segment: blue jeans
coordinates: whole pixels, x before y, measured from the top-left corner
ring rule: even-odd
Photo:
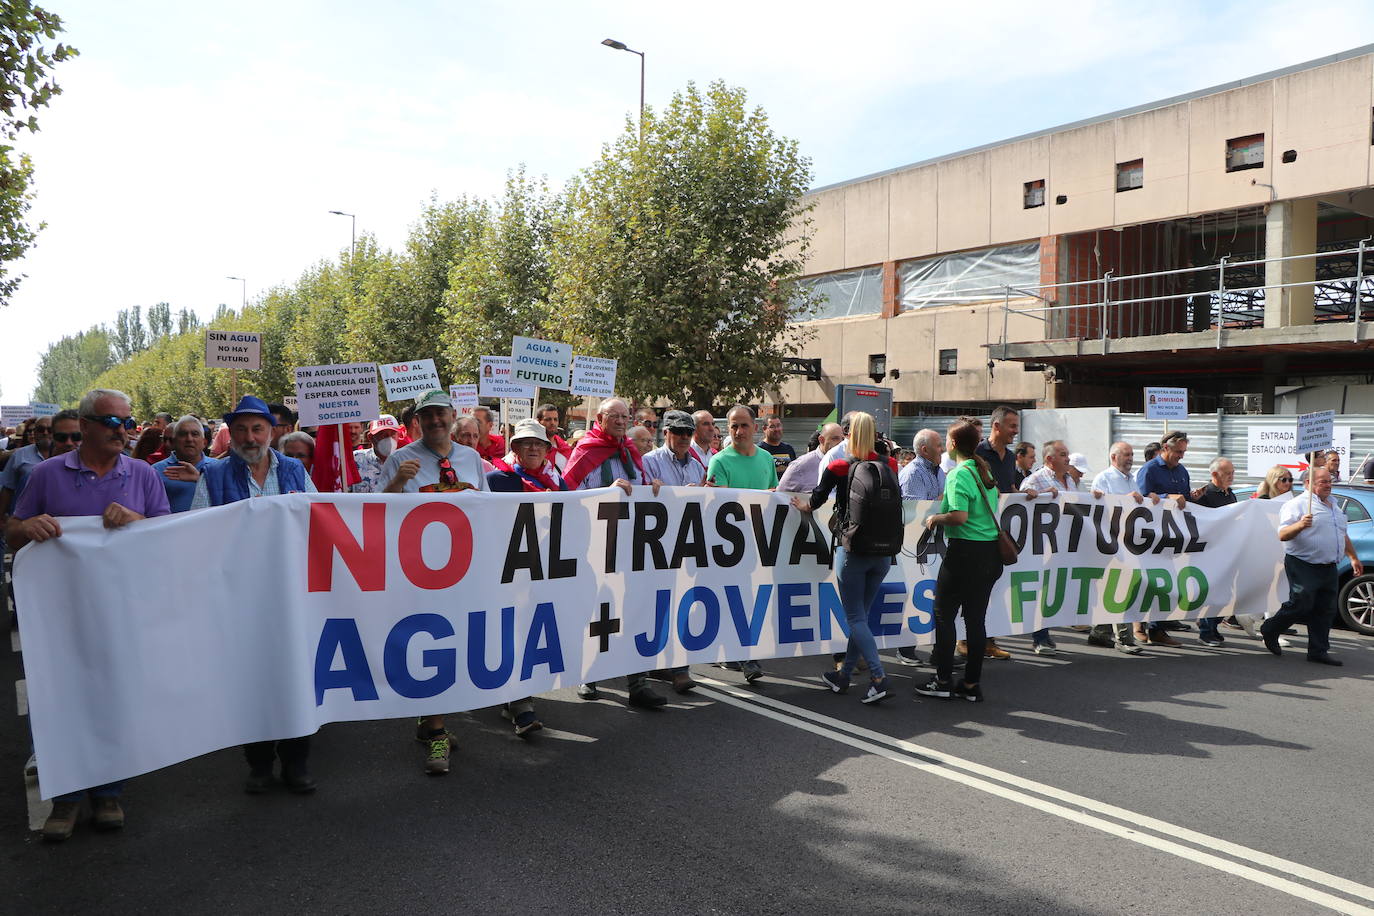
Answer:
[[[1031,633],[1033,645],[1038,645],[1046,643],[1050,641],[1049,628],[1044,628]]]
[[[884,675],[876,643],[869,624],[869,610],[877,596],[879,588],[892,564],[892,557],[852,553],[837,545],[835,552],[835,566],[839,597],[845,612],[849,633],[849,639],[841,673],[846,678],[851,677],[860,654],[867,663],[871,677],[879,681]]]
[[[1198,618],[1197,622],[1200,636],[1205,636],[1209,634],[1219,636],[1219,625],[1222,619],[1219,617],[1211,617],[1207,618]]]
[[[121,797],[124,780],[66,794],[55,797],[54,801],[82,801],[88,794],[91,798],[110,797],[117,798]]]

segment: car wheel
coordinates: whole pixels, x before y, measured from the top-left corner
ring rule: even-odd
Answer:
[[[1368,574],[1350,579],[1341,590],[1338,605],[1341,617],[1350,628],[1364,635],[1374,635],[1374,575]]]

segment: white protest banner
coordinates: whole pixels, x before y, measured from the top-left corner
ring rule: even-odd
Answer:
[[[215,330],[206,330],[205,366],[210,367],[217,367],[255,370],[260,368],[261,335],[257,333]]]
[[[1185,419],[1188,415],[1188,388],[1179,388],[1145,387],[1145,418],[1150,419]]]
[[[1330,449],[1334,440],[1334,430],[1335,410],[1328,410],[1299,415],[1296,424],[1296,448],[1298,452],[1305,454],[1318,450]]]
[[[513,426],[523,420],[531,418],[533,406],[531,399],[501,399],[500,414],[501,422]]]
[[[586,397],[608,398],[613,396],[618,360],[578,355],[573,359],[571,393],[575,395]]]
[[[480,396],[490,398],[515,397],[534,398],[534,386],[514,383],[511,378],[511,356],[483,356],[480,361],[479,390]]]
[[[29,406],[34,417],[41,417],[52,416],[59,412],[61,408],[58,404],[54,404],[39,402],[31,402]]]
[[[1295,426],[1266,426],[1250,426],[1247,431],[1247,461],[1245,473],[1248,477],[1261,478],[1275,465],[1281,465],[1299,473],[1307,468],[1307,456],[1298,451]],[[1335,426],[1333,448],[1341,454],[1343,470],[1351,467],[1350,458],[1352,426]]]
[[[518,384],[566,391],[570,388],[571,376],[572,347],[568,344],[517,336],[512,340],[512,381]]]
[[[377,386],[377,366],[370,363],[303,367],[294,369],[296,394],[299,406],[299,423],[302,427],[376,420],[380,415]]]
[[[224,747],[313,733],[322,723],[427,715],[485,707],[558,688],[658,668],[721,661],[819,655],[845,649],[847,623],[828,564],[830,536],[823,519],[791,508],[788,494],[708,488],[636,488],[632,496],[614,488],[565,493],[406,495],[298,494],[258,499],[106,529],[98,517],[63,519],[63,536],[22,548],[13,567],[19,605],[45,611],[20,617],[28,695],[43,798],[126,778]],[[1221,509],[1180,509],[1066,493],[1056,501],[1003,498],[1003,526],[1024,550],[995,586],[987,620],[989,635],[1024,634],[1044,626],[1189,618],[1278,606],[1283,552],[1274,532],[1280,503],[1250,499]],[[884,648],[931,641],[934,583],[946,542],[921,524],[936,503],[918,503],[902,555],[870,606],[869,622]],[[175,609],[140,599],[140,585],[155,579],[170,593],[202,596]],[[64,582],[62,602],[48,601],[53,581]]]
[[[0,426],[16,426],[21,422],[35,416],[31,405],[0,405]]]
[[[283,398],[283,405],[294,413],[298,410],[298,398],[294,395],[290,395]]]
[[[449,392],[454,408],[461,412],[478,406],[478,386],[474,384],[456,384],[449,386]]]
[[[412,400],[431,390],[442,389],[433,359],[423,359],[394,364],[379,364],[378,368],[388,401]]]

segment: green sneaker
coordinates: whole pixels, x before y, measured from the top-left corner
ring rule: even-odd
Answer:
[[[428,740],[429,748],[429,753],[424,765],[424,770],[427,775],[444,775],[449,772],[452,740],[452,736],[446,732],[444,734]]]

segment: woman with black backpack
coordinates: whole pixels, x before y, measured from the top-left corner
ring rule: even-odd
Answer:
[[[964,421],[949,429],[947,446],[958,467],[949,473],[939,512],[926,518],[926,528],[945,527],[947,548],[938,574],[933,607],[936,639],[933,656],[937,674],[926,684],[915,688],[919,695],[944,698],[957,697],[980,703],[984,698],[979,682],[986,640],[985,617],[992,589],[1004,570],[997,511],[999,490],[987,464],[975,452],[980,439],[977,427]],[[955,618],[963,612],[968,650],[967,666],[961,684],[951,684],[956,633]]]
[[[825,503],[833,489],[835,493],[835,510],[831,525],[839,540],[834,551],[834,565],[839,594],[850,632],[847,650],[839,670],[824,672],[820,677],[831,691],[842,694],[848,690],[852,673],[860,656],[866,661],[872,681],[861,701],[869,705],[885,699],[890,692],[867,616],[895,555],[900,551],[903,533],[901,496],[894,461],[875,452],[876,428],[873,416],[859,411],[851,416],[848,437],[848,457],[831,461],[822,471],[820,481],[806,502],[794,496],[793,506],[808,513]]]

